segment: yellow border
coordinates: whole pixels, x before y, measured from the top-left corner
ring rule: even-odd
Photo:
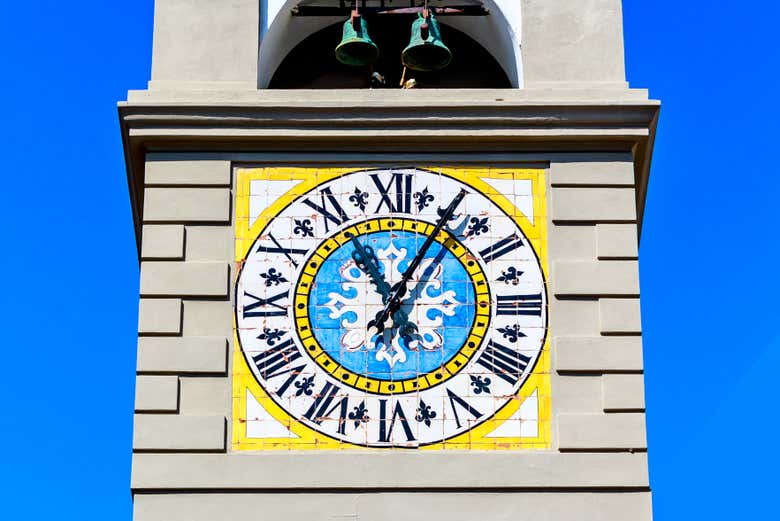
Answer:
[[[232,450],[300,450],[311,449],[388,450],[360,446],[338,441],[311,429],[291,418],[267,395],[251,373],[241,352],[234,325]],[[422,446],[418,450],[464,449],[490,450],[550,449],[550,335],[549,331],[533,372],[527,378],[515,399],[508,402],[492,417],[471,430],[443,442]],[[322,168],[275,167],[271,168],[238,169],[236,203],[236,261],[239,266],[255,239],[270,220],[296,198],[320,184],[344,174],[364,170],[374,170],[378,167]],[[545,171],[541,169],[425,167],[420,168],[446,175],[471,186],[487,196],[516,222],[531,243],[539,258],[545,280],[548,280],[546,193]],[[496,428],[514,415],[522,404],[534,391],[538,392],[538,436],[534,438],[486,438]],[[270,415],[289,429],[298,438],[268,438],[258,439],[246,437],[246,393],[248,389]],[[258,180],[296,180],[300,182],[263,211],[251,226],[249,222],[249,206],[250,182]],[[504,195],[482,179],[517,179],[530,180],[532,184],[534,224]],[[548,305],[548,328],[550,322]]]

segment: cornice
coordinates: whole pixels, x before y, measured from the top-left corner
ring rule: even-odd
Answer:
[[[460,153],[529,153],[599,151],[631,151],[635,159],[638,219],[641,227],[653,143],[660,104],[634,91],[625,90],[611,97],[601,92],[575,95],[568,91],[566,99],[553,99],[548,91],[533,98],[525,91],[489,90],[431,90],[414,92],[364,91],[258,91],[254,93],[133,93],[118,108],[126,161],[128,181],[138,240],[140,235],[145,153],[151,151],[214,152],[361,153],[452,154],[455,161]]]

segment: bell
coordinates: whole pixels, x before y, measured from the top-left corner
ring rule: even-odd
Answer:
[[[418,13],[418,17],[412,24],[410,44],[402,51],[402,62],[408,69],[419,71],[432,71],[441,69],[447,66],[452,58],[452,54],[448,47],[442,42],[439,25],[432,12]]]
[[[353,11],[351,17],[343,24],[343,36],[341,41],[335,50],[336,58],[342,63],[347,65],[362,66],[368,65],[373,63],[377,60],[379,53],[379,49],[369,36],[367,24],[365,20],[357,11]]]

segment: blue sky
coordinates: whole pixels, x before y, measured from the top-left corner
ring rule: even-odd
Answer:
[[[780,115],[776,101],[780,83],[776,22],[780,17],[780,6],[774,2],[730,3],[726,2],[624,1],[627,75],[632,87],[650,87],[651,97],[663,100],[641,247],[641,265],[651,479],[656,520],[772,517],[772,487],[780,460],[773,446],[779,426],[775,373],[780,361],[777,260],[780,244],[775,235],[780,188],[775,123]],[[6,24],[0,35],[3,107],[0,124],[3,182],[0,198],[4,245],[0,261],[6,277],[0,303],[5,325],[0,418],[0,509],[8,519],[131,519],[129,484],[138,270],[115,104],[132,88],[144,88],[150,73],[152,0],[101,2],[93,1],[13,3],[4,6]]]

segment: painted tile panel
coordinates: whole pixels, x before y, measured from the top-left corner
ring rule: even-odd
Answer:
[[[550,448],[550,418],[545,171],[537,169],[403,167],[397,168],[238,168],[237,173],[236,220],[235,347],[233,374],[233,450],[442,449],[502,450]]]

